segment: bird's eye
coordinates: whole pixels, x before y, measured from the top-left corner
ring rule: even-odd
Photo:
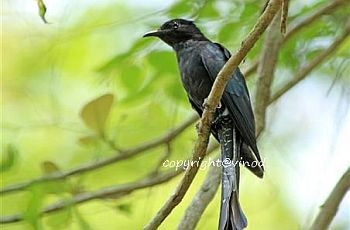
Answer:
[[[179,28],[179,24],[176,22],[174,22],[173,26],[173,30],[174,28],[175,30]]]

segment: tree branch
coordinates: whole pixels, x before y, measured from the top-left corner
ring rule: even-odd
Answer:
[[[177,192],[175,192],[175,194],[171,197],[173,197],[173,201],[171,198],[168,201],[158,213],[155,219],[159,221],[160,219],[160,223],[156,223],[153,218],[152,222],[145,227],[145,229],[156,229],[160,224],[177,204],[181,201],[182,197],[181,197],[179,201],[174,200],[177,196],[184,196],[184,194],[181,194]],[[314,61],[310,63],[307,68],[310,71],[299,71],[303,73],[304,74],[297,74],[300,75],[305,75],[304,77],[321,62],[324,58],[328,56],[329,55],[323,55],[323,53],[315,60],[321,60],[317,63]],[[278,99],[275,94],[271,99],[268,104],[270,104],[276,100]],[[323,15],[326,11],[331,9],[331,7],[326,7],[321,11],[320,11]],[[292,32],[302,28],[298,26],[293,29],[295,30],[291,30],[291,34],[295,32]],[[314,22],[313,21],[317,17],[312,17],[312,21],[309,18],[308,23]],[[263,130],[260,128],[261,129],[257,129],[258,134],[259,133]],[[292,86],[288,87],[290,88],[285,88],[285,92],[291,88]],[[166,207],[170,207],[171,209],[170,211],[166,209]],[[171,202],[179,202],[176,204],[171,204]],[[213,92],[214,90],[214,85],[212,90]],[[303,26],[306,25],[304,22]],[[338,3],[342,2],[344,1],[338,1],[340,2]],[[161,216],[159,215],[165,215],[165,216]],[[209,106],[209,104],[206,105]],[[302,25],[301,23],[300,26]],[[334,42],[337,43],[339,42]],[[333,47],[334,43],[332,46]],[[209,98],[208,101],[209,103]],[[203,116],[204,118],[204,113]],[[186,190],[187,191],[188,187]]]
[[[42,182],[62,179],[70,176],[85,173],[100,168],[104,166],[124,160],[136,156],[141,153],[145,151],[159,146],[168,143],[174,139],[179,135],[187,128],[196,122],[199,116],[193,114],[189,119],[185,121],[177,127],[169,131],[162,136],[133,148],[125,150],[122,150],[116,155],[106,159],[100,160],[96,162],[85,164],[67,171],[53,174],[41,177],[9,186],[1,190],[0,191],[1,195],[11,192],[23,190],[34,184]]]
[[[321,209],[313,224],[311,228],[311,230],[324,230],[328,229],[328,227],[336,214],[338,208],[341,202],[347,191],[349,191],[350,187],[350,168],[347,169],[347,170],[340,179],[325,202],[321,207]]]
[[[189,126],[193,124],[197,119],[195,115],[172,131],[155,140],[150,141],[132,149],[121,151],[121,155],[119,155],[93,163],[80,166],[63,173],[46,176],[35,179],[10,186],[0,191],[0,194],[3,194],[14,191],[22,190],[33,184],[50,180],[57,180],[74,175],[91,171],[110,164],[135,156],[144,151],[158,146],[171,141],[175,138]],[[300,79],[295,83],[287,85],[277,92],[271,99],[269,103],[270,104],[275,101],[284,93],[294,86],[298,82],[301,80],[328,56],[332,52],[333,52],[348,35],[350,31],[348,31],[346,36],[339,42],[339,38],[326,50],[317,58],[307,65],[297,74],[295,79]],[[299,23],[290,30],[286,35],[283,41],[284,42],[290,38],[294,34],[298,32],[302,28],[310,24],[321,16],[334,10],[348,1],[344,0],[335,0],[322,8]],[[49,207],[44,209],[45,213],[54,212]],[[85,202],[84,198],[77,198],[77,203]],[[254,71],[258,66],[252,65],[250,69]],[[88,198],[93,196],[86,195],[85,199],[90,200],[96,198]],[[1,219],[0,222],[6,221],[7,216]],[[103,194],[103,190],[96,192],[98,197],[99,192]],[[121,186],[115,186],[116,190]],[[63,207],[54,210],[59,210],[65,207]],[[57,207],[62,207],[58,204],[57,202]],[[108,193],[108,189],[104,192]],[[81,194],[76,197],[78,197],[84,194]],[[248,71],[246,75],[250,74]],[[17,221],[15,216],[14,220]],[[107,194],[101,196],[106,196]]]
[[[73,204],[77,204],[86,202],[94,199],[103,198],[113,195],[114,198],[119,198],[122,196],[129,194],[133,191],[149,187],[156,185],[161,184],[170,180],[180,174],[184,171],[181,167],[177,170],[172,170],[168,172],[159,174],[154,177],[147,177],[138,181],[121,185],[114,186],[101,189],[97,191],[91,192],[87,192],[79,194],[67,200],[62,200],[48,206],[41,211],[41,215],[50,213],[61,210]],[[23,214],[16,214],[16,215],[1,217],[0,219],[0,223],[4,224],[18,222],[23,219]]]
[[[304,18],[304,19],[299,22],[294,23],[291,28],[287,32],[284,37],[282,43],[282,45],[286,43],[289,39],[304,28],[315,22],[317,20],[324,15],[328,14],[344,5],[349,4],[349,0],[335,0],[330,2]],[[246,78],[250,76],[258,69],[259,62],[257,60],[253,62],[253,64],[245,71],[245,76]]]
[[[175,170],[170,171],[146,176],[145,178],[138,181],[116,186],[104,188],[93,192],[89,192],[81,193],[75,196],[68,200],[62,200],[48,206],[43,209],[40,214],[42,217],[42,215],[58,211],[63,209],[74,204],[78,204],[90,201],[91,200],[100,198],[113,197],[113,199],[117,199],[124,196],[129,194],[133,191],[149,187],[163,183],[168,181],[185,171],[184,168],[180,167]],[[0,217],[0,223],[5,224],[17,222],[23,220],[23,214],[16,214],[10,216]],[[207,154],[210,154],[220,146],[216,143],[208,146]]]
[[[203,213],[208,205],[214,197],[218,189],[220,183],[221,175],[221,167],[215,166],[211,166],[206,178],[201,187],[197,192],[189,206],[187,208],[183,217],[183,218],[177,228],[179,230],[187,230],[194,229],[199,221]]]
[[[282,35],[280,31],[280,22],[281,10],[275,17],[267,31],[262,51],[259,62],[258,73],[257,85],[255,97],[255,104],[254,108],[256,124],[256,128],[261,132],[265,126],[266,110],[267,106],[268,106],[271,94],[271,87],[273,82],[274,74],[275,69],[282,40]]]
[[[252,64],[247,68],[243,70],[242,69],[243,74],[246,79],[250,77],[255,71],[256,73],[256,71],[258,67],[258,60],[256,60],[258,59],[254,60]]]
[[[199,126],[198,137],[193,150],[193,162],[198,162],[198,164],[191,165],[186,172],[184,177],[176,189],[175,193],[167,200],[163,207],[159,210],[154,218],[143,228],[148,230],[157,229],[158,227],[178,204],[180,203],[186,193],[198,170],[200,164],[205,154],[208,142],[210,131],[210,126],[213,118],[213,114],[221,98],[224,89],[233,72],[237,67],[266,29],[281,6],[281,0],[271,0],[266,9],[259,19],[257,23],[253,29],[242,43],[240,48],[226,63],[219,73],[214,83],[211,91],[208,97],[202,117]]]
[[[340,36],[336,38],[334,42],[328,48],[322,52],[315,58],[303,67],[301,67],[300,71],[296,74],[294,78],[274,94],[271,99],[270,103],[272,103],[280,98],[287,91],[301,81],[314,69],[320,64],[336,50],[345,40],[349,35],[350,33],[350,22],[349,20],[344,31]]]
[[[289,4],[289,0],[283,0],[281,13],[280,28],[281,33],[284,34],[286,33],[287,23],[288,16]]]
[[[305,27],[306,27],[314,22],[324,15],[328,14],[333,11],[347,4],[349,4],[349,0],[334,0],[323,6],[321,8],[307,16],[301,21],[299,23],[295,23],[291,28],[286,34],[283,42],[285,42],[289,39],[295,34]]]
[[[207,192],[204,187],[213,188],[211,187],[218,189],[216,186],[216,182],[214,178],[221,175],[219,170],[214,172],[208,173],[208,175],[199,191],[196,193],[195,197],[187,209],[185,215],[182,220],[179,226],[178,225],[178,229],[194,229],[205,209],[210,202],[214,197],[215,196],[215,192],[209,191],[211,192]],[[268,107],[270,105],[278,99],[277,94],[271,98],[268,103]],[[197,199],[199,199],[199,197],[202,197],[203,204],[198,204]],[[283,93],[282,91],[281,94],[285,93],[293,87],[293,86],[288,87],[290,88],[285,88]],[[262,126],[259,126],[259,128],[257,128],[257,134],[261,133],[262,129]],[[310,71],[314,68],[318,67],[316,66],[318,65],[313,65],[313,67]],[[305,72],[301,70],[301,72]],[[199,208],[196,207],[199,206]],[[301,74],[296,74],[299,75]]]

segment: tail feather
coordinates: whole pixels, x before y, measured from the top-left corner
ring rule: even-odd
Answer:
[[[241,149],[241,157],[243,161],[244,166],[250,170],[251,172],[260,178],[263,178],[264,172],[263,162],[257,158],[247,144],[243,143]]]
[[[236,131],[230,119],[223,120],[223,124],[219,130],[219,137],[221,146],[223,167],[222,168],[222,192],[221,205],[219,226],[219,230],[239,230],[244,229],[247,225],[247,220],[240,206],[239,201],[239,179],[240,175],[239,170],[239,165],[241,145],[241,141],[238,135],[236,135]]]

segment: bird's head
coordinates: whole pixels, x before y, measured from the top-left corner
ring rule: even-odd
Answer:
[[[159,38],[172,47],[177,44],[188,40],[207,40],[201,32],[192,21],[187,20],[183,19],[173,19],[166,22],[157,30],[146,33],[143,37],[149,37],[153,36]]]

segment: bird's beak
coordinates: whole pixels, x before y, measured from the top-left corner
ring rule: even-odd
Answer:
[[[149,37],[153,36],[154,37],[158,37],[165,32],[161,30],[154,30],[156,31],[151,31],[143,35],[143,37]]]

